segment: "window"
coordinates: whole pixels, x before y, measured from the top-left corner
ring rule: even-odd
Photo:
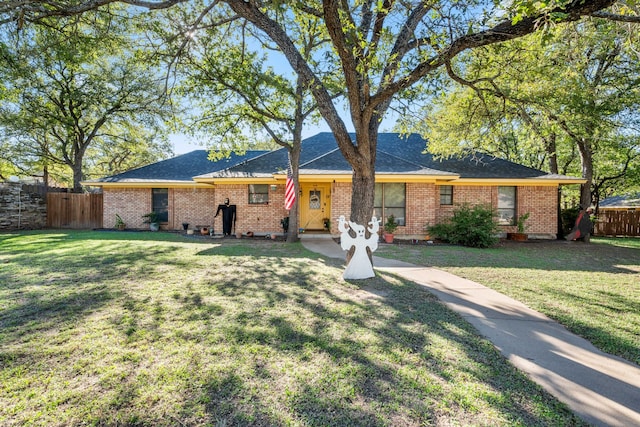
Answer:
[[[317,190],[310,190],[309,193],[309,209],[312,210],[320,210],[322,209],[321,196],[321,191]]]
[[[152,211],[158,214],[158,218],[160,222],[168,222],[168,188],[152,188]]]
[[[500,225],[514,225],[516,222],[516,193],[517,195],[516,187],[498,187],[498,221]]]
[[[249,199],[248,204],[268,204],[269,200],[269,184],[250,184],[248,192],[249,194]]]
[[[439,187],[440,189],[440,205],[452,205],[453,203],[453,186],[449,185],[444,185]]]
[[[405,226],[406,198],[406,185],[403,183],[375,183],[374,208],[374,215],[384,223],[389,215],[394,215],[397,225]]]

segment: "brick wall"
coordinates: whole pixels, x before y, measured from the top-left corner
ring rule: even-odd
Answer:
[[[530,216],[526,223],[528,234],[542,238],[554,238],[557,231],[557,188],[549,186],[519,186],[517,190],[517,217],[528,212]],[[437,205],[435,223],[438,223],[450,217],[458,205],[467,204],[472,205],[486,205],[496,208],[498,203],[498,186],[453,186],[453,205],[439,205],[439,188],[435,186],[435,201]],[[501,233],[513,232],[517,231],[517,226],[500,226]]]
[[[224,203],[225,198],[229,198],[230,204],[235,204],[237,213],[236,226],[236,231],[244,233],[251,231],[259,235],[274,233],[282,234],[283,230],[280,221],[289,214],[284,208],[284,185],[275,185],[275,189],[269,186],[269,204],[249,204],[249,189],[247,184],[235,184],[233,185],[217,185],[215,193],[215,207]],[[217,234],[223,231],[222,214],[215,219],[214,226]]]
[[[214,222],[215,210],[217,206],[215,202],[215,192],[214,188],[171,188],[168,195],[169,209],[169,221],[166,227],[172,230],[183,230],[182,223],[189,223],[189,228],[193,229],[197,226],[205,226],[210,227]]]
[[[123,188],[103,188],[103,228],[113,228],[115,225],[115,215],[118,214],[126,224],[126,228],[149,228],[145,223],[144,225],[142,215],[151,212],[151,189]]]
[[[451,217],[457,206],[467,204],[472,205],[488,205],[493,207],[497,206],[497,187],[493,186],[453,186],[453,205],[440,205],[440,186],[434,186],[434,193],[436,212],[434,224],[439,223]]]
[[[436,187],[432,184],[425,184],[409,183],[406,187],[406,207],[405,226],[401,226],[395,231],[399,235],[424,235],[424,227],[427,222],[432,223],[435,221],[435,200],[432,198]],[[338,235],[337,220],[340,215],[344,215],[346,219],[349,219],[351,210],[351,198],[352,190],[351,183],[345,182],[333,183],[332,192],[331,216],[332,222],[331,232]]]
[[[269,204],[248,204],[248,184],[235,184],[233,185],[219,185],[214,188],[171,188],[168,195],[169,207],[169,222],[162,225],[162,229],[177,230],[182,230],[182,223],[187,222],[192,229],[198,226],[213,226],[216,233],[222,233],[222,217],[214,218],[218,204],[224,204],[225,198],[229,198],[231,204],[235,204],[237,209],[236,230],[245,233],[250,230],[256,233],[263,234],[275,232],[282,233],[280,220],[286,216],[287,212],[284,208],[284,185],[277,185],[273,191],[269,186]],[[121,188],[104,188],[104,228],[111,228],[115,226],[115,215],[119,213],[128,228],[148,228],[141,216],[151,211],[152,201],[150,188],[139,189]]]
[[[338,219],[342,214],[348,221],[350,217],[351,205],[352,184],[349,182],[338,182],[332,184],[331,193],[332,197],[331,204],[331,234],[339,234],[337,225],[338,223]]]
[[[284,185],[276,185],[274,190],[269,186],[269,204],[248,204],[248,184],[229,184],[211,188],[169,189],[169,221],[163,228],[174,230],[182,230],[182,222],[188,222],[191,229],[198,225],[213,227],[217,234],[222,232],[222,217],[214,218],[217,206],[224,203],[225,198],[229,198],[231,204],[235,204],[237,211],[236,230],[244,233],[251,231],[257,234],[282,233],[280,220],[288,214],[284,207]],[[408,183],[406,189],[406,225],[398,228],[395,234],[418,238],[425,236],[425,226],[436,224],[450,217],[457,205],[468,203],[472,205],[482,204],[497,207],[497,186],[453,186],[453,206],[439,205],[439,187],[429,183]],[[517,188],[518,216],[530,212],[527,233],[539,237],[554,237],[557,230],[557,188],[550,186],[528,186]],[[151,189],[116,189],[104,188],[104,228],[114,227],[116,212],[121,216],[129,228],[146,228],[142,215],[151,211]],[[337,218],[342,215],[349,219],[351,202],[351,182],[338,182],[331,185],[331,232],[338,235]],[[517,231],[515,226],[500,226],[502,233]]]
[[[453,205],[440,205],[440,191],[437,185],[426,183],[407,183],[406,190],[406,225],[398,227],[396,234],[407,237],[420,238],[425,236],[425,226],[436,224],[450,217],[458,205],[464,204],[477,205],[481,204],[497,207],[498,191],[497,186],[454,186],[453,195]],[[527,232],[537,237],[554,238],[557,227],[557,191],[556,187],[540,186],[518,187],[517,194],[518,216],[530,212]],[[348,219],[350,215],[351,197],[351,183],[341,183],[333,183],[331,213],[332,225],[331,232],[338,235],[337,224],[337,218],[342,214]],[[503,233],[516,231],[516,226],[500,226]]]
[[[406,213],[405,220],[406,224],[404,227],[400,226],[395,232],[400,235],[421,236],[426,235],[425,228],[427,224],[431,225],[435,223],[437,211],[436,206],[436,201],[439,201],[439,193],[436,194],[437,189],[434,184],[418,183],[407,183],[406,188]]]
[[[558,193],[556,187],[540,186],[530,186],[526,187],[518,187],[518,216],[523,214],[529,212],[530,216],[526,223],[528,227],[526,232],[532,235],[542,235],[549,234],[553,239],[557,233],[558,223],[557,211],[558,203]],[[514,225],[508,232],[517,231]]]

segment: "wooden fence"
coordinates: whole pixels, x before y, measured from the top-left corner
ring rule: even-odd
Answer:
[[[606,211],[598,213],[598,219],[595,224],[594,234],[601,236],[640,236],[640,210],[636,210],[634,211]]]
[[[53,193],[47,193],[47,228],[83,229],[101,228],[103,221],[103,198],[102,194]]]

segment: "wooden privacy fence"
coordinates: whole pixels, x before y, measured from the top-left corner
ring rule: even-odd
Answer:
[[[82,229],[101,228],[103,220],[103,198],[102,194],[51,193],[47,193],[47,227],[52,228]]]
[[[611,236],[640,236],[640,210],[636,210],[634,211],[607,211],[598,213],[598,219],[595,224],[594,235]]]

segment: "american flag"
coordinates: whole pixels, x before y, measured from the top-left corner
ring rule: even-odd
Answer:
[[[288,161],[287,176],[286,180],[285,197],[285,209],[289,210],[293,207],[296,197],[295,187],[293,179],[293,175],[290,157],[289,157]]]

